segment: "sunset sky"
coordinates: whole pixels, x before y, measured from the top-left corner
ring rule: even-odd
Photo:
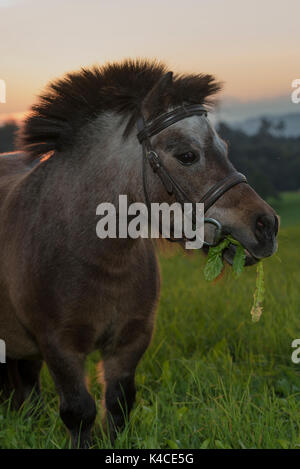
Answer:
[[[171,70],[185,72],[206,72],[215,74],[225,85],[223,95],[224,103],[237,109],[257,109],[261,106],[266,108],[300,112],[300,105],[292,104],[290,98],[292,81],[300,76],[300,0],[275,1],[271,0],[253,0],[249,2],[236,0],[0,0],[0,79],[5,80],[7,89],[7,102],[0,105],[0,118],[8,115],[26,111],[49,80],[61,76],[66,72],[97,63],[119,60],[128,57],[142,57],[157,58],[167,63]]]

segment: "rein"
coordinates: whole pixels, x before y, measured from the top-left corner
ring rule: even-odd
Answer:
[[[137,137],[143,149],[143,188],[147,207],[150,214],[151,205],[147,188],[147,171],[146,164],[149,163],[153,171],[160,179],[166,190],[169,195],[174,195],[176,200],[183,206],[184,203],[192,203],[193,210],[192,215],[193,224],[195,224],[195,213],[194,204],[180,185],[176,182],[162,162],[158,154],[154,149],[151,144],[150,138],[175,123],[185,118],[195,115],[203,115],[207,116],[207,111],[205,107],[201,105],[191,105],[180,107],[161,115],[154,119],[150,123],[146,123],[142,114],[138,119],[137,124],[138,133]],[[240,183],[247,183],[246,176],[234,170],[230,175],[218,182],[213,187],[209,189],[199,202],[204,204],[204,213],[226,192],[231,188]],[[204,218],[204,223],[208,223],[216,226],[213,242],[209,243],[204,241],[203,245],[212,246],[217,245],[222,235],[222,226],[220,222],[213,218]],[[181,239],[165,238],[169,241],[175,242]]]

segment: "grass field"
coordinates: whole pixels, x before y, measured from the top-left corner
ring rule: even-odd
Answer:
[[[118,437],[116,448],[300,448],[300,366],[291,362],[291,341],[300,337],[300,277],[298,272],[300,261],[300,194],[284,194],[282,200],[274,203],[282,218],[278,254],[265,262],[265,276],[266,296],[264,312],[259,323],[252,323],[250,311],[255,283],[255,268],[249,268],[238,281],[233,281],[228,267],[222,279],[214,285],[206,283],[203,278],[203,260],[200,253],[191,258],[180,255],[161,261],[163,286],[155,333],[152,344],[139,365],[137,375],[138,394],[131,420],[123,434]],[[69,438],[59,418],[58,399],[46,368],[42,372],[44,410],[35,409],[30,416],[28,403],[17,413],[4,406],[0,407],[0,448],[65,448],[70,446]],[[96,364],[100,357],[96,354],[90,358],[87,366],[90,379],[90,389],[99,404],[99,414],[95,429],[95,448],[108,447],[108,443],[100,438],[100,412],[101,390],[97,382]]]

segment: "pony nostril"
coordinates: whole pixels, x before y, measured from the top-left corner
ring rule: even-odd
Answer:
[[[277,234],[278,230],[278,220],[276,216],[270,215],[262,215],[258,217],[257,216],[255,227],[255,234],[259,241],[265,240],[272,237]]]
[[[257,223],[257,227],[261,229],[262,227],[263,229],[265,225],[264,224],[262,221],[258,220]]]

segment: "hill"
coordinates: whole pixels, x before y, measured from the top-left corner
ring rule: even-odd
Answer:
[[[294,137],[300,136],[300,113],[292,113],[288,114],[284,114],[279,116],[272,115],[268,115],[257,117],[247,119],[242,121],[229,123],[231,128],[241,130],[248,135],[255,135],[259,130],[262,120],[267,120],[271,125],[270,129],[270,133],[275,136]]]

